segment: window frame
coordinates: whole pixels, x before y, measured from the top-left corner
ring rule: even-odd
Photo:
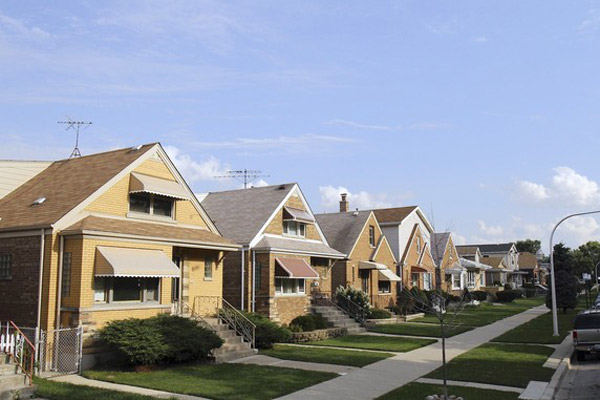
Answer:
[[[302,296],[306,295],[306,279],[302,278],[293,278],[275,277],[275,295],[279,297],[280,296]],[[288,282],[292,282],[291,286],[288,285],[287,288],[291,287],[293,291],[289,292],[285,292],[286,286],[283,281]]]
[[[452,285],[452,290],[458,290],[462,289],[462,274],[452,274],[452,281],[451,279]],[[455,277],[459,277],[458,278],[459,285],[457,287],[455,284]]]
[[[13,257],[11,253],[4,253],[0,255],[0,280],[12,280]]]
[[[283,221],[283,231],[282,231],[284,236],[297,237],[306,238],[306,223],[301,222],[297,221]],[[294,225],[294,233],[291,232],[290,227]]]
[[[374,248],[375,246],[375,228],[373,225],[369,225],[369,243],[370,247]]]
[[[420,279],[419,277],[419,273],[415,273],[411,272],[410,281],[412,287],[419,287],[419,283]]]
[[[467,288],[475,288],[476,286],[476,280],[475,271],[467,271],[466,278],[467,284]]]
[[[162,278],[156,277],[94,277],[93,285],[94,291],[94,305],[109,305],[132,304],[146,305],[147,304],[161,304],[162,290]],[[139,291],[139,300],[114,300],[114,292],[115,294],[114,282],[118,279],[138,279],[141,283]],[[148,291],[150,290],[148,284],[150,280],[154,280],[157,282],[155,291],[156,295],[156,299],[149,299]],[[100,288],[96,285],[101,282],[104,282],[103,292],[104,296],[103,300],[95,300]]]
[[[71,280],[72,268],[72,252],[64,252],[63,255],[62,266],[61,289],[61,295],[64,297],[70,297],[71,289],[71,284],[72,278]]]
[[[136,216],[145,216],[155,218],[159,218],[173,220],[175,216],[176,199],[166,196],[158,195],[153,193],[141,192],[135,193],[129,193],[128,201],[129,209],[128,207],[129,214]],[[147,195],[149,198],[149,205],[148,212],[140,211],[136,210],[132,210],[131,205],[131,195]],[[154,214],[154,205],[156,196],[161,200],[169,201],[171,204],[171,211],[170,215]]]
[[[378,283],[378,293],[381,294],[391,294],[391,282],[387,280],[379,280]],[[383,282],[384,286],[387,286],[387,288],[384,287],[382,290],[382,284]]]
[[[203,280],[206,281],[212,281],[213,279],[213,272],[214,258],[212,255],[208,255],[204,257],[204,263]]]

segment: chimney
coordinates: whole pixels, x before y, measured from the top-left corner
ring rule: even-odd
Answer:
[[[347,193],[342,193],[341,195],[340,208],[340,212],[348,212],[349,208],[349,203],[346,199],[347,197]]]

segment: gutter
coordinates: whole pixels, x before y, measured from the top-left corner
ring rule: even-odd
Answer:
[[[42,299],[43,273],[44,260],[45,248],[45,230],[46,229],[42,228],[40,238],[40,263],[39,268],[38,291],[38,297],[37,316],[36,331],[35,335],[36,345],[36,350],[39,355],[39,347],[40,337],[41,321]]]

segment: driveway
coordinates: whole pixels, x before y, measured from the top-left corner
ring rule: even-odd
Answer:
[[[593,400],[600,399],[600,357],[597,355],[588,355],[585,362],[572,361],[570,368],[562,379],[555,398],[559,400]]]

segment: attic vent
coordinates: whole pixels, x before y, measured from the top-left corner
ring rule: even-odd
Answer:
[[[43,204],[46,200],[46,198],[44,197],[39,197],[33,201],[32,206],[37,206]]]
[[[132,151],[138,151],[144,146],[142,145],[137,145],[139,146],[132,147],[131,150]]]
[[[284,185],[280,185],[278,188],[278,190],[284,190],[286,186]]]

